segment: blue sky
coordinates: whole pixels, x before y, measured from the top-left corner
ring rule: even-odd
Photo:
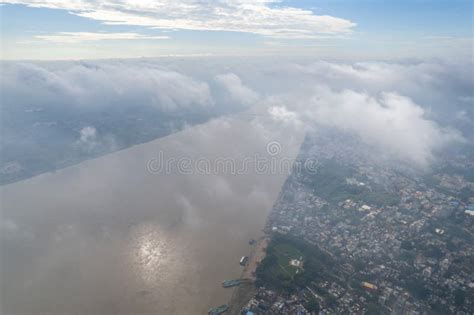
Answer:
[[[168,55],[305,55],[323,58],[362,59],[441,58],[472,58],[473,16],[473,1],[465,0],[424,1],[410,0],[385,1],[381,0],[343,1],[277,1],[271,0],[249,1],[244,0],[198,1],[179,1],[121,0],[120,5],[111,0],[88,1],[34,0],[1,1],[2,31],[2,59],[72,59],[150,57]]]

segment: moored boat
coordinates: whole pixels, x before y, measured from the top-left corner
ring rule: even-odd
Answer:
[[[211,308],[208,310],[208,314],[211,315],[216,315],[221,314],[228,310],[229,308],[230,307],[226,304],[224,304],[217,307]]]
[[[222,286],[226,288],[235,286],[240,285],[241,281],[240,279],[234,279],[232,280],[226,280],[222,282]]]

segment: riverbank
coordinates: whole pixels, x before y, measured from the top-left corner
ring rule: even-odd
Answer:
[[[231,299],[229,303],[230,307],[227,314],[235,315],[239,314],[239,312],[245,305],[255,294],[256,290],[255,289],[254,281],[256,280],[256,270],[261,261],[265,258],[266,252],[267,247],[270,241],[270,236],[262,236],[257,242],[249,257],[248,263],[246,265],[243,270],[240,278],[242,282],[239,286],[234,289]]]
[[[265,257],[266,253],[266,249],[270,241],[270,236],[264,236],[258,240],[256,244],[254,249],[249,257],[248,263],[247,263],[242,272],[241,279],[247,279],[252,281],[256,281],[256,270],[259,264]]]

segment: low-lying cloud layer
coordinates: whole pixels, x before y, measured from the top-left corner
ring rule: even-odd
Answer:
[[[232,73],[226,73],[228,74],[216,75],[215,80],[218,85],[226,94],[229,100],[235,103],[239,103],[245,105],[252,105],[256,103],[259,99],[259,95],[250,88],[244,85],[241,80],[238,76]]]
[[[165,110],[174,110],[194,106],[212,106],[212,101],[208,83],[195,80],[179,72],[130,64],[90,63],[92,64],[79,63],[59,65],[55,67],[25,63],[19,64],[8,64],[3,67],[5,80],[2,81],[2,89],[4,93],[4,100],[8,103],[38,104],[43,105],[58,104],[62,106],[75,105],[91,106],[112,105],[135,105],[150,106]]]
[[[352,63],[335,63],[318,61],[309,63],[294,63],[277,65],[270,73],[275,77],[284,76],[288,83],[287,90],[271,95],[265,102],[271,107],[268,111],[276,120],[317,129],[318,126],[328,126],[355,133],[364,141],[381,149],[393,157],[415,163],[420,166],[425,166],[434,160],[435,151],[447,144],[462,142],[466,140],[458,129],[464,122],[463,131],[472,131],[472,126],[468,127],[466,117],[472,117],[472,105],[458,100],[461,95],[468,98],[473,92],[472,64],[453,64],[440,62],[388,63],[376,62]]]
[[[408,98],[395,93],[382,93],[377,97],[351,90],[344,90],[338,93],[325,86],[318,86],[311,97],[307,100],[288,105],[289,109],[285,107],[270,107],[269,112],[277,120],[281,120],[298,125],[305,125],[314,128],[321,126],[327,126],[354,133],[360,137],[363,141],[386,151],[392,156],[424,166],[433,160],[433,151],[448,143],[464,140],[458,131],[448,128],[442,128],[435,122],[426,118],[425,110]]]
[[[70,106],[73,112],[81,108],[102,109],[104,105],[125,108],[136,106],[146,107],[169,113],[177,111],[194,113],[205,110],[223,114],[238,110],[272,119],[298,129],[316,130],[320,127],[334,127],[355,133],[364,141],[385,151],[394,157],[425,166],[435,159],[436,150],[450,143],[468,140],[472,133],[473,99],[472,63],[462,64],[442,62],[424,62],[384,63],[380,62],[342,63],[303,60],[299,61],[250,59],[245,62],[228,59],[201,58],[181,60],[170,58],[159,60],[140,60],[52,63],[5,63],[2,85],[3,101],[8,106],[54,106],[63,108]],[[233,110],[223,110],[227,107]]]

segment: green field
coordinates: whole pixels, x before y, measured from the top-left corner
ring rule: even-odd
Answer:
[[[300,257],[304,257],[303,253],[297,248],[287,243],[279,243],[274,246],[274,252],[276,256],[278,266],[282,272],[292,278],[296,275],[298,268],[290,265],[290,260],[295,259],[299,259]]]
[[[288,291],[292,291],[294,288],[294,279],[298,269],[289,265],[290,259],[298,259],[303,256],[304,260],[304,256],[301,250],[283,238],[278,238],[272,240],[267,249],[266,257],[262,262],[257,269],[257,281],[264,285],[278,289],[282,289]]]
[[[319,277],[325,277],[332,274],[331,268],[334,264],[330,257],[319,249],[305,242],[288,236],[274,235],[267,249],[267,253],[265,258],[257,268],[257,286],[265,286],[270,288],[292,292],[298,287],[302,287],[307,285],[313,280]],[[289,263],[291,259],[299,259],[302,257],[303,261],[303,268],[298,272],[296,267],[291,266]]]

